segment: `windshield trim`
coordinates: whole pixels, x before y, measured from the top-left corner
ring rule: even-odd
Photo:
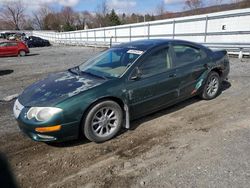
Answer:
[[[142,54],[138,56],[131,64],[123,73],[124,74],[122,74],[117,78],[122,78],[127,72],[135,63],[136,61],[137,63],[137,61],[140,57],[144,55],[145,51],[141,50],[142,51],[144,52],[140,53]],[[131,49],[133,49],[132,47]]]

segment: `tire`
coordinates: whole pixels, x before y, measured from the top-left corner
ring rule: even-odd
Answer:
[[[24,57],[26,54],[27,53],[23,50],[20,50],[19,52],[19,56]]]
[[[122,126],[123,118],[123,113],[121,107],[116,102],[107,100],[108,101],[103,101],[96,104],[89,110],[85,118],[84,124],[82,126],[84,134],[90,141],[96,142],[98,143],[106,141],[114,137],[120,130]]]
[[[200,95],[201,98],[205,100],[211,100],[217,97],[221,90],[221,79],[218,73],[213,71],[208,75],[206,82]]]

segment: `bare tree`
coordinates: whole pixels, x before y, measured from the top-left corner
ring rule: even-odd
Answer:
[[[24,16],[25,9],[21,1],[20,0],[16,2],[11,1],[9,2],[5,2],[2,7],[2,9],[0,15],[2,21],[11,25],[13,29],[20,30],[21,25],[24,20]]]
[[[185,8],[191,10],[200,8],[204,5],[203,4],[202,0],[185,0]]]
[[[77,29],[85,29],[93,24],[94,20],[94,18],[92,14],[87,11],[82,11],[84,12],[80,12],[76,13],[76,19]]]
[[[104,27],[108,25],[108,16],[109,10],[108,5],[106,0],[104,0],[97,6],[96,17],[96,21],[99,27]]]
[[[160,16],[160,18],[163,18],[164,13],[166,12],[165,9],[165,4],[164,0],[159,1],[161,2],[156,6],[156,14]]]
[[[238,3],[242,1],[243,0],[231,0],[232,3]]]
[[[49,13],[44,19],[44,29],[47,30],[55,30],[60,31],[64,28],[60,27],[64,25],[61,24],[63,24],[61,20],[62,20],[61,18],[61,14],[59,13]]]
[[[70,7],[63,7],[62,11],[62,15],[66,23],[70,24],[71,26],[74,22],[75,17],[74,19],[75,14],[72,8]]]
[[[68,31],[73,30],[75,29],[76,21],[76,15],[72,8],[70,7],[63,7],[62,12],[61,10],[61,15],[62,21],[64,24],[64,30]]]
[[[101,2],[102,3],[98,5],[97,8],[97,13],[103,16],[104,18],[109,12],[109,10],[108,5],[106,0],[104,0]]]
[[[224,0],[216,0],[216,4],[218,5],[222,5],[222,4]]]
[[[45,27],[45,19],[51,12],[52,14],[52,9],[47,5],[43,4],[45,5],[43,5],[35,12],[33,12],[33,26],[34,24],[35,28],[40,29],[40,30],[45,29],[46,25]]]

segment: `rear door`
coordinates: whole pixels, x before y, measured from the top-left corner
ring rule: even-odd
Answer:
[[[205,65],[208,60],[208,58],[205,52],[201,49],[197,47],[190,44],[180,43],[176,44],[172,44],[172,48],[174,56],[173,60],[175,68],[176,68],[177,74],[180,80],[179,85],[179,90],[180,94],[179,98],[186,98],[191,96],[195,94],[202,85],[202,84],[204,80],[204,74],[207,69]]]
[[[7,42],[6,47],[7,47],[6,51],[7,50],[8,55],[17,55],[18,53],[18,46],[17,42]]]
[[[143,59],[134,70],[131,75],[129,82],[128,80],[127,88],[129,99],[129,104],[133,117],[138,117],[156,110],[160,109],[165,106],[177,99],[177,92],[178,84],[176,76],[176,70],[172,66],[172,61],[168,46],[162,48],[154,50]],[[138,69],[141,73],[140,79],[132,80],[134,72],[138,72],[135,70]]]
[[[0,56],[5,56],[7,52],[6,42],[0,42]]]

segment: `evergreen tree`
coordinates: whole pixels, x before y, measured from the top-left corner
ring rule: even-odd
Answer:
[[[121,25],[121,22],[119,18],[114,9],[113,8],[111,12],[108,16],[109,20],[109,24],[110,26]]]

